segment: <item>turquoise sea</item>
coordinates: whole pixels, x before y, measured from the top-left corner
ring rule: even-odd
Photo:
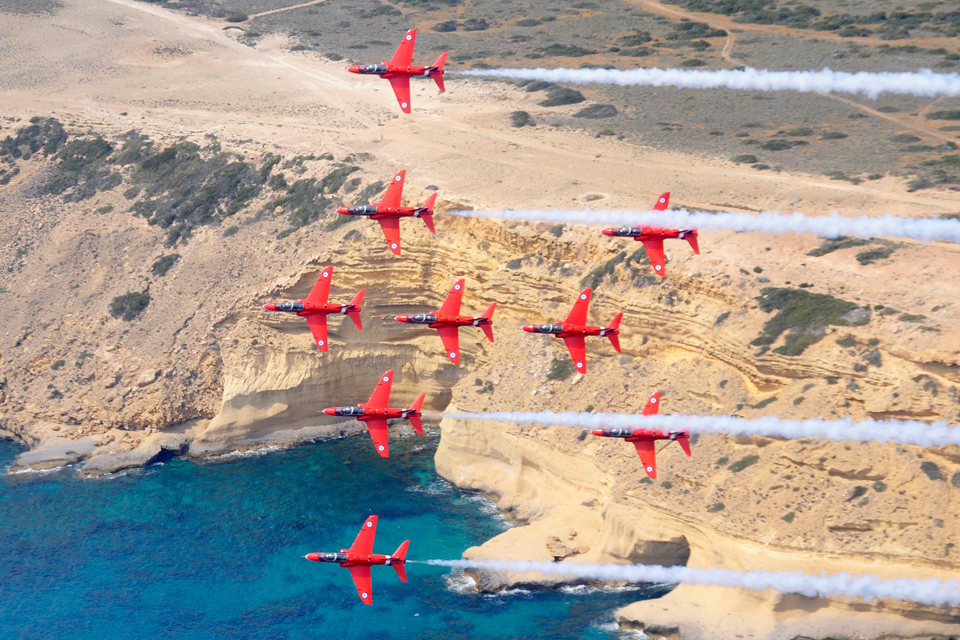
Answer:
[[[0,638],[118,640],[175,638],[179,640],[270,639],[405,639],[608,638],[614,608],[663,591],[523,591],[492,596],[464,590],[465,579],[444,569],[408,563],[409,584],[402,584],[390,567],[373,567],[374,606],[361,605],[346,569],[304,560],[305,553],[348,548],[367,515],[380,515],[375,552],[391,553],[405,537],[412,539],[408,559],[459,558],[464,549],[488,539],[506,527],[488,501],[455,489],[436,475],[433,460],[437,438],[394,438],[389,461],[378,458],[366,437],[354,437],[261,455],[198,463],[176,459],[133,473],[104,480],[80,480],[71,469],[45,474],[2,475],[0,485]],[[11,442],[0,442],[0,468],[5,472],[20,448]]]

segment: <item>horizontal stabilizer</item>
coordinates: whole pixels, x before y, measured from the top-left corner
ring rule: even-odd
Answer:
[[[621,351],[619,340],[619,334],[615,332],[612,332],[606,335],[611,342],[616,352],[620,353]],[[620,312],[615,317],[611,323],[610,328],[619,331],[619,327],[624,313]]]
[[[358,330],[363,330],[360,314],[362,301],[365,292],[362,288],[354,297],[349,304],[352,308],[347,310],[347,314],[353,322]]]
[[[445,92],[443,76],[444,72],[444,66],[449,52],[443,52],[438,58],[432,66],[437,70],[435,71],[431,71],[430,76],[436,83],[440,92]]]
[[[410,415],[408,418],[418,435],[424,435],[421,419],[420,415]],[[418,413],[421,411],[425,398],[425,394],[421,394],[413,404],[410,409]]]
[[[689,434],[685,434],[677,437],[676,440],[680,445],[684,452],[688,456],[692,456]]]
[[[698,241],[698,236],[694,234],[695,235],[686,235],[685,238],[688,242],[692,248],[695,254],[699,254],[700,253]]]
[[[405,559],[409,544],[409,540],[405,540],[397,549],[391,557],[399,561],[391,563],[401,581],[405,583],[407,579],[405,568]]]
[[[494,339],[492,320],[497,305],[494,301],[484,313],[482,317],[487,319],[489,322],[485,324],[481,324],[480,326],[488,340],[492,343]]]

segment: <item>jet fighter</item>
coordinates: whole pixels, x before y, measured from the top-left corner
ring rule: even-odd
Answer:
[[[698,233],[696,229],[678,230],[647,226],[626,227],[602,229],[603,235],[618,237],[632,237],[637,241],[643,242],[646,253],[656,273],[662,277],[665,277],[665,257],[663,240],[674,238],[685,239],[690,244],[695,254],[699,254]],[[670,193],[666,192],[661,195],[653,208],[654,211],[668,210]]]
[[[660,440],[677,441],[686,455],[691,457],[690,438],[689,431],[666,431],[642,428],[622,427],[592,429],[591,434],[598,436],[622,438],[634,444],[646,473],[652,479],[657,478],[655,441]],[[653,415],[658,413],[659,406],[662,393],[658,392],[651,396],[643,410],[641,415]]]
[[[446,299],[439,310],[424,314],[402,315],[394,317],[399,322],[413,324],[425,324],[432,328],[437,329],[450,360],[455,364],[460,365],[459,336],[459,326],[476,326],[481,328],[489,341],[494,342],[492,327],[492,319],[497,303],[493,302],[481,317],[459,316],[465,280],[460,278],[453,286]]]
[[[434,206],[438,193],[434,193],[420,206],[401,206],[401,201],[405,177],[405,170],[401,170],[394,177],[380,202],[366,205],[357,205],[338,208],[337,213],[345,215],[366,216],[378,221],[381,226],[390,249],[396,255],[400,255],[400,231],[399,220],[403,217],[414,217],[422,219],[431,233],[435,233],[433,218]]]
[[[408,419],[418,434],[423,435],[423,430],[421,420],[421,410],[425,398],[425,394],[420,395],[410,408],[405,409],[389,407],[391,387],[395,372],[391,370],[384,373],[367,403],[361,403],[357,406],[337,407],[331,407],[324,409],[323,413],[332,416],[352,417],[366,424],[374,444],[379,454],[385,458],[389,457],[387,421],[394,418]]]
[[[324,352],[328,352],[328,337],[327,314],[341,314],[349,316],[359,331],[363,329],[360,316],[361,305],[365,290],[360,290],[347,305],[328,304],[333,267],[328,265],[323,270],[315,285],[306,299],[299,299],[295,302],[280,302],[264,304],[263,309],[270,311],[293,313],[305,318],[311,331],[317,347]]]
[[[578,372],[583,373],[587,371],[586,365],[585,336],[602,336],[608,338],[617,352],[621,351],[619,341],[619,327],[622,317],[622,312],[617,314],[609,326],[594,326],[586,325],[588,310],[592,289],[588,288],[581,292],[570,313],[564,322],[555,324],[527,325],[522,327],[525,332],[551,334],[564,340]]]
[[[407,114],[411,114],[410,85],[410,78],[419,76],[432,78],[436,83],[441,93],[445,91],[443,75],[448,52],[442,53],[432,66],[412,66],[412,60],[417,34],[417,29],[411,29],[404,36],[394,55],[390,61],[383,61],[378,64],[355,65],[348,68],[349,72],[366,75],[374,74],[389,80],[402,111]]]
[[[406,583],[405,559],[410,540],[404,540],[392,555],[372,554],[378,516],[372,515],[366,520],[350,549],[342,549],[337,553],[327,553],[319,552],[307,554],[305,558],[313,562],[336,563],[349,569],[360,598],[365,605],[372,605],[372,592],[371,565],[388,565],[394,568],[402,582]]]

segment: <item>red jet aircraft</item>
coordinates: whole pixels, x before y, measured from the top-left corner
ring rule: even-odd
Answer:
[[[433,218],[434,206],[438,194],[432,194],[420,207],[401,206],[401,201],[405,176],[405,170],[401,170],[394,177],[380,202],[375,204],[359,205],[338,208],[338,213],[345,215],[366,216],[378,221],[381,226],[391,251],[396,255],[400,255],[400,231],[399,220],[403,217],[415,217],[423,219],[429,231],[435,233]]]
[[[372,515],[365,522],[350,549],[342,549],[337,553],[310,553],[304,557],[313,562],[337,563],[342,567],[348,567],[361,600],[366,605],[372,605],[372,592],[371,565],[388,565],[393,567],[402,581],[406,583],[405,559],[410,540],[405,540],[392,555],[372,554],[378,516]]]
[[[664,239],[678,238],[687,240],[695,254],[699,254],[698,233],[697,229],[680,230],[646,226],[611,228],[602,230],[603,235],[618,237],[632,237],[637,241],[642,241],[648,257],[656,273],[662,277],[665,276],[665,256],[663,243]],[[666,192],[661,195],[652,210],[656,211],[668,210],[670,193]]]
[[[677,441],[687,456],[691,456],[689,431],[666,431],[640,428],[624,427],[594,429],[591,433],[597,436],[624,438],[627,442],[631,442],[635,445],[645,471],[650,478],[655,479],[657,475],[655,441],[660,440]],[[643,416],[657,414],[662,393],[658,392],[650,397],[642,412]]]
[[[481,328],[490,342],[494,342],[492,326],[492,319],[497,303],[493,302],[481,317],[463,316],[459,315],[465,280],[461,279],[455,283],[443,304],[438,311],[432,311],[427,314],[401,315],[394,318],[399,322],[413,324],[425,324],[432,328],[437,329],[450,360],[455,364],[460,365],[459,338],[459,326],[477,326]]]
[[[407,114],[411,113],[410,86],[410,78],[416,76],[429,77],[433,79],[441,92],[445,92],[443,76],[448,52],[442,53],[433,65],[427,67],[421,66],[412,66],[412,61],[417,33],[417,29],[411,29],[404,36],[394,55],[390,61],[383,61],[378,64],[356,65],[348,67],[348,71],[359,74],[374,74],[389,80],[402,111]]]
[[[405,409],[389,407],[391,387],[395,371],[391,370],[384,373],[367,403],[355,406],[326,408],[323,412],[327,415],[334,416],[355,417],[357,421],[365,422],[378,453],[385,458],[389,457],[387,421],[394,418],[409,419],[415,430],[419,435],[423,435],[423,430],[421,422],[421,410],[426,394],[421,395],[410,408]]]
[[[608,337],[617,353],[621,351],[619,341],[619,327],[622,317],[622,312],[617,314],[610,325],[606,327],[586,325],[588,310],[592,289],[588,288],[581,292],[570,313],[563,323],[538,325],[526,325],[522,327],[524,331],[535,333],[551,334],[564,340],[578,372],[586,374],[586,367],[585,336],[603,336]]]
[[[280,312],[294,313],[306,319],[317,347],[324,352],[328,352],[328,337],[327,314],[344,314],[349,316],[358,329],[363,330],[360,316],[362,299],[366,290],[360,290],[348,304],[344,305],[326,303],[329,297],[333,266],[326,266],[323,270],[314,287],[306,299],[300,299],[295,302],[270,303],[263,305],[264,310]]]

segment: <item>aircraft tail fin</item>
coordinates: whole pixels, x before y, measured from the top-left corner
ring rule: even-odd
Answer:
[[[424,435],[421,419],[419,412],[421,411],[425,398],[425,394],[421,394],[409,409],[417,412],[417,415],[410,415],[408,418],[418,435]]]
[[[359,331],[363,329],[360,315],[361,309],[361,305],[365,290],[361,289],[354,297],[349,304],[352,308],[347,311],[347,314],[351,319]]]
[[[402,582],[407,582],[407,577],[405,569],[405,561],[406,555],[409,545],[409,540],[404,540],[391,557],[400,561],[396,562],[392,562],[391,564]]]
[[[688,456],[692,456],[689,433],[684,431],[683,435],[678,436],[676,440],[680,445],[684,452]]]
[[[487,338],[491,343],[494,342],[492,319],[498,302],[494,302],[487,308],[482,317],[483,317],[492,322],[485,324],[481,324],[480,326]]]
[[[620,353],[621,351],[619,340],[619,334],[612,332],[606,335],[611,342],[616,352]],[[610,328],[619,330],[619,327],[622,319],[623,313],[621,312],[616,315],[611,323]]]
[[[444,52],[439,56],[434,65],[432,65],[435,70],[430,72],[430,76],[436,83],[441,93],[445,91],[443,76],[444,72],[444,66],[449,52]]]
[[[685,238],[688,242],[696,255],[700,253],[698,241],[698,236],[696,230],[693,230],[693,234],[685,235]]]
[[[428,198],[420,208],[426,211],[419,216],[422,218],[428,229],[431,233],[435,233],[435,230],[433,218],[433,213],[435,202],[437,198],[437,193],[433,193]]]

